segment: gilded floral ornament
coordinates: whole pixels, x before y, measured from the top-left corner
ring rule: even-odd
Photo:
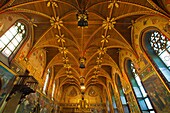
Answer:
[[[101,42],[103,43],[107,42],[105,43],[108,43],[108,38],[111,36],[109,35],[106,36],[102,35],[102,39]]]
[[[98,68],[97,64],[95,67],[94,65],[94,69],[97,70]]]
[[[63,61],[66,62],[68,62],[69,61],[68,57],[63,57]]]
[[[65,66],[64,67],[69,69],[70,67],[71,69],[71,65],[67,63],[63,65]]]
[[[31,20],[31,24],[36,27],[38,27],[37,24],[34,23],[35,19],[33,17]]]
[[[109,19],[111,18],[107,17],[107,20],[103,21],[103,23],[102,27],[104,27],[104,29],[110,29],[114,28],[114,24],[116,24],[115,18]]]
[[[71,70],[67,70],[66,73],[67,74],[69,75],[73,73],[72,72]]]
[[[57,41],[63,43],[65,43],[64,34],[60,36],[58,35],[56,35]]]
[[[66,47],[60,47],[59,49],[60,53],[65,54],[67,54],[68,51]]]
[[[102,62],[102,57],[97,57],[97,61],[95,61],[99,64],[103,63]]]
[[[118,4],[117,0],[112,0],[110,4],[109,3],[108,8],[113,8],[115,6],[117,8],[119,8],[119,4]]]
[[[49,0],[47,3],[47,7],[50,7],[51,5],[57,7],[58,7],[57,2],[58,1],[60,0],[53,1],[55,0]]]
[[[51,17],[50,22],[52,27],[53,26],[55,28],[61,29],[61,26],[63,26],[63,20],[62,22],[59,18],[59,15],[58,17],[54,18],[56,17]]]
[[[67,77],[69,78],[73,78],[73,75],[68,74]],[[72,79],[71,80],[72,82]]]
[[[107,49],[108,48],[103,47],[105,48],[101,47],[100,48],[99,50],[98,48],[98,52],[100,56],[106,53]]]
[[[94,75],[97,75],[99,72],[99,70],[95,70],[94,73]]]

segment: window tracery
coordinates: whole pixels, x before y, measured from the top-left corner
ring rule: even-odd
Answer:
[[[163,62],[168,68],[170,71],[170,41],[163,35],[157,31],[154,31],[151,35],[150,40],[150,44],[155,53],[156,53]]]
[[[0,37],[0,52],[7,57],[10,57],[19,46],[20,43],[22,42],[26,35],[26,27],[23,23],[19,22],[16,22],[13,26]]]

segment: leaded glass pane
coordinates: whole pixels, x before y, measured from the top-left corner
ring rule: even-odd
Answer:
[[[138,100],[141,110],[148,110],[148,109],[144,100],[142,99],[138,99]]]
[[[168,49],[169,53],[170,51],[170,46]]]
[[[169,81],[170,81],[170,80],[169,69],[168,71],[166,67],[161,68],[160,66],[159,68],[162,73],[163,73],[165,78]]]
[[[12,52],[7,48],[6,48],[1,52],[8,57],[9,57]]]
[[[13,35],[14,37],[17,33],[17,31],[15,26],[11,27],[9,30]]]
[[[167,44],[168,48],[170,45],[170,41],[168,41]]]
[[[12,43],[13,43],[15,47],[20,43],[14,38],[12,41]]]
[[[9,40],[4,34],[0,39],[5,45],[9,43]]]
[[[5,46],[0,39],[0,52]]]
[[[170,65],[170,53],[168,51],[164,51],[160,56],[160,57],[165,64],[169,67]]]
[[[14,36],[9,30],[5,33],[5,34],[8,39],[11,40]]]
[[[137,97],[142,97],[142,95],[139,88],[137,87],[133,87],[135,93]]]
[[[12,51],[14,51],[15,47],[12,43],[9,43],[7,47]]]
[[[145,101],[149,109],[153,109],[153,108],[148,98],[145,98]]]
[[[127,104],[126,101],[125,97],[124,96],[124,95],[120,97],[122,102],[122,104]]]
[[[22,38],[18,33],[15,37],[15,40],[16,38],[19,43],[22,39]]]
[[[143,86],[140,86],[140,89],[144,98],[145,96],[146,98],[147,94]]]
[[[5,56],[9,57],[18,46],[18,45],[22,40],[24,38],[23,35],[24,37],[26,32],[25,29],[25,25],[24,25],[21,23],[18,22],[14,25],[6,32],[4,34],[1,38],[0,36],[0,50]]]

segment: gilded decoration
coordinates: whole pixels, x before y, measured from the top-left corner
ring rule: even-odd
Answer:
[[[67,112],[69,113],[78,111],[80,113],[85,111],[79,111],[80,102],[87,102],[89,111],[105,113],[110,109],[111,113],[115,111],[112,105],[111,95],[106,95],[110,93],[106,86],[109,81],[116,89],[113,89],[118,112],[123,113],[124,105],[122,107],[121,99],[115,84],[114,74],[119,73],[127,101],[127,105],[132,113],[138,113],[140,110],[128,79],[125,62],[128,59],[133,62],[139,76],[144,84],[150,97],[155,107],[160,113],[168,111],[169,104],[170,102],[168,93],[162,82],[152,66],[141,47],[141,39],[143,31],[152,28],[157,29],[167,37],[170,37],[170,19],[167,11],[159,7],[155,2],[160,0],[105,0],[11,0],[9,2],[0,8],[0,36],[15,22],[22,19],[28,21],[29,27],[28,40],[26,40],[19,51],[17,51],[14,59],[12,62],[17,64],[12,67],[16,69],[24,66],[23,70],[28,70],[38,81],[42,90],[47,74],[46,70],[50,69],[51,71],[50,75],[47,80],[47,90],[46,92],[50,98],[48,104],[40,104],[43,110],[41,110],[43,113],[48,105],[48,112],[53,112],[54,105],[57,104],[58,110],[57,112]],[[162,0],[168,8],[170,3],[169,0]],[[81,90],[81,83],[85,86],[85,90]],[[103,112],[95,108],[102,106]],[[104,104],[109,101],[110,107]],[[80,77],[84,77],[83,83],[81,80]],[[81,69],[81,63],[85,66]],[[80,61],[83,57],[85,61]],[[57,85],[54,88],[53,84]],[[153,83],[159,84],[157,85],[151,83]]]

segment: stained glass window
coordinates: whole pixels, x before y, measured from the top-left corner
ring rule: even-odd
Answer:
[[[43,89],[43,93],[46,94],[47,85],[49,80],[50,70],[51,69],[48,69],[45,81]]]
[[[169,70],[170,70],[170,41],[163,35],[157,31],[155,31],[151,34],[150,43],[150,44],[154,51],[160,58],[162,60]]]
[[[18,22],[16,23],[7,31],[0,37],[0,52],[7,57],[10,57],[13,53],[18,47],[21,42],[25,37],[26,35],[26,26],[22,23]]]
[[[54,98],[55,89],[56,87],[55,82],[53,83],[52,92],[52,101]]]
[[[114,109],[114,113],[118,113],[118,109],[116,103],[115,97],[114,96],[114,92],[112,86],[110,84],[110,88],[112,99],[112,105]]]
[[[131,71],[128,76],[128,78],[129,78],[134,91],[136,97],[139,105],[142,111],[142,112],[149,113],[155,113],[155,111],[154,111],[151,103],[149,98],[148,97],[148,96],[139,77],[133,63],[130,61],[128,62],[130,65],[129,64]]]
[[[128,104],[124,93],[124,88],[123,90],[122,86],[119,75],[117,74],[116,73],[117,79],[117,86],[119,91],[120,97],[121,103],[122,101],[123,108],[125,113],[130,113]]]

